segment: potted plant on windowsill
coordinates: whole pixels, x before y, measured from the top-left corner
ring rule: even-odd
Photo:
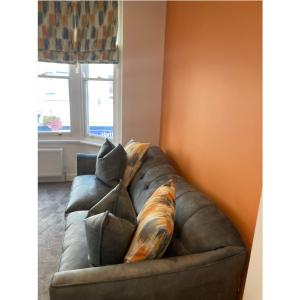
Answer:
[[[46,125],[53,131],[59,131],[63,126],[62,127],[62,122],[60,118],[55,116],[45,116],[44,115],[43,120],[44,125]]]

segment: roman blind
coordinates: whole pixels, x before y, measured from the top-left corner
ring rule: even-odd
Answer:
[[[118,29],[118,1],[38,1],[38,57],[39,61],[57,62],[66,63],[118,63],[118,49],[116,44]]]

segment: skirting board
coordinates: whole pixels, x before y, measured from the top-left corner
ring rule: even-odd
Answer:
[[[39,183],[56,182],[69,182],[73,181],[73,178],[76,177],[76,173],[67,173],[66,176],[53,176],[49,177],[45,176],[41,177],[38,177],[38,181]]]
[[[66,177],[66,181],[73,181],[74,177],[78,176],[77,175],[76,173],[67,173]]]

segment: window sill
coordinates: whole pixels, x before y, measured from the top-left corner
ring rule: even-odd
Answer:
[[[85,140],[78,140],[64,139],[66,140],[61,139],[53,140],[48,139],[46,140],[39,140],[38,143],[47,143],[51,144],[55,143],[72,144],[83,144],[88,145],[100,147],[103,143],[99,141],[100,142]]]
[[[90,145],[95,146],[102,146],[103,142],[98,141],[97,143],[97,141],[83,140],[78,141],[82,144]]]

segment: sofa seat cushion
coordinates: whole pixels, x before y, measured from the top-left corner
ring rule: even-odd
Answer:
[[[98,179],[97,179],[95,175],[83,175],[74,177],[71,190],[68,204],[66,209],[66,213],[83,210],[89,210],[93,206],[109,192],[112,188],[108,186],[102,182]]]
[[[85,230],[85,226],[84,219],[86,218],[88,211],[78,211],[70,213],[66,217],[66,224],[65,233],[60,264],[59,271],[63,271],[79,269],[87,268],[89,267],[88,256],[88,250]]]

